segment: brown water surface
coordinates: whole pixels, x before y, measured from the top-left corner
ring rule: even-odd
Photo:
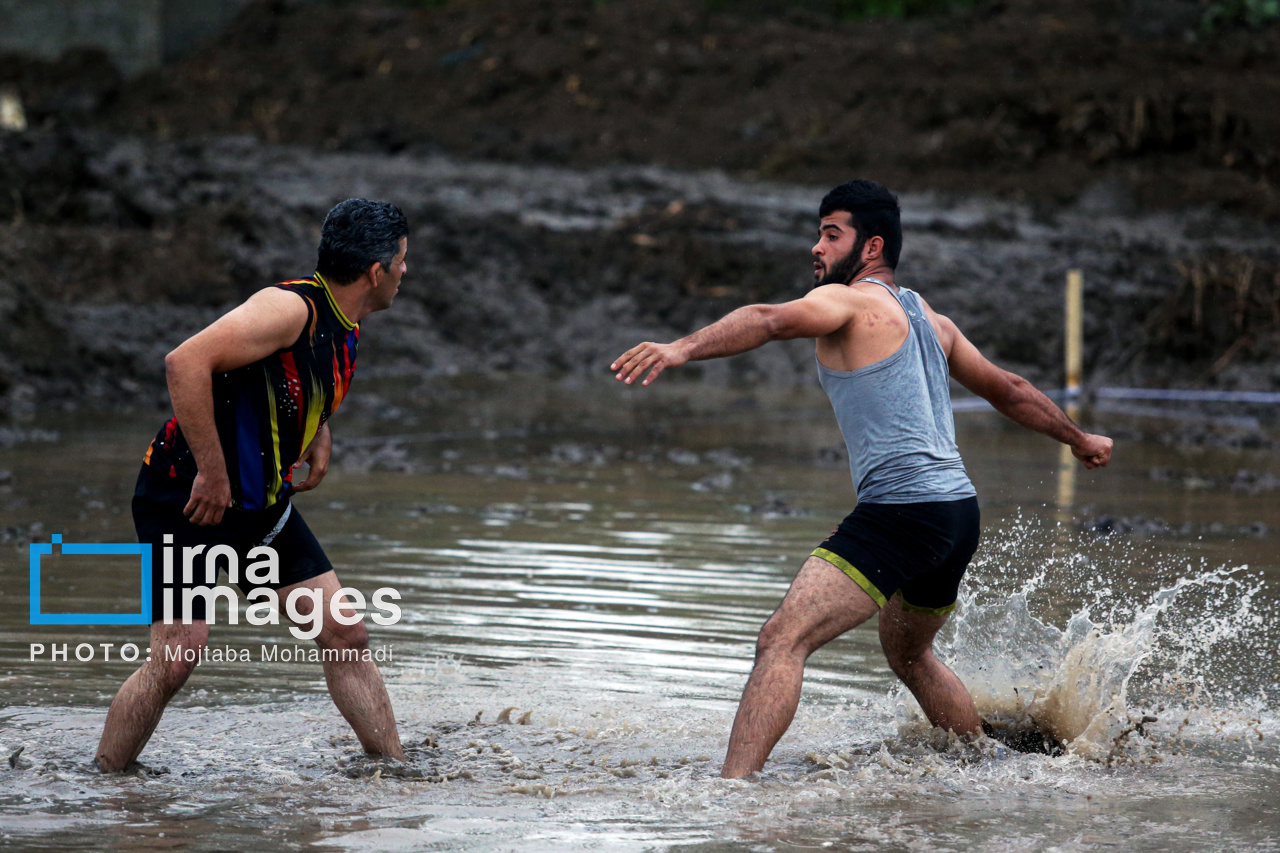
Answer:
[[[141,453],[163,414],[74,413],[11,425],[0,459],[6,542],[0,555],[0,847],[31,849],[747,850],[831,849],[1136,850],[1280,848],[1275,582],[1280,579],[1280,468],[1270,450],[1215,449],[1161,440],[1202,421],[1114,410],[1086,413],[1094,428],[1120,436],[1110,469],[1064,475],[1057,445],[980,410],[957,413],[958,442],[981,498],[985,535],[958,613],[939,645],[989,714],[1035,719],[1070,744],[1058,758],[954,742],[926,731],[883,661],[873,625],[856,630],[810,659],[801,711],[763,774],[746,782],[715,778],[759,626],[777,604],[799,563],[854,504],[846,459],[826,401],[816,389],[621,388],[609,383],[462,378],[446,383],[366,382],[334,421],[336,466],[320,489],[296,501],[348,586],[398,589],[404,618],[370,634],[392,658],[382,666],[419,779],[368,764],[326,694],[319,664],[259,661],[263,648],[306,647],[280,627],[216,624],[210,646],[249,652],[254,661],[202,663],[142,755],[152,773],[105,777],[87,769],[109,700],[133,666],[120,660],[31,660],[31,644],[146,643],[146,628],[29,625],[27,540],[132,541],[128,501]],[[136,595],[136,576],[125,566],[63,557],[46,575],[45,602],[99,613]],[[1236,413],[1234,428],[1266,438],[1272,426]]]

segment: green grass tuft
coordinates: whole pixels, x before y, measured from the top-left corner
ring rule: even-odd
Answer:
[[[1202,21],[1202,29],[1207,32],[1214,32],[1234,26],[1243,26],[1256,30],[1280,20],[1280,0],[1214,0],[1208,3]]]

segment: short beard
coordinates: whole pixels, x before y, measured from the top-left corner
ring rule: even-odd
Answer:
[[[817,283],[815,287],[833,283],[847,285],[854,281],[866,266],[861,257],[865,239],[858,239],[849,254],[832,266]]]

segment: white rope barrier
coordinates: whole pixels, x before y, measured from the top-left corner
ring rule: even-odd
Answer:
[[[1216,402],[1274,404],[1280,403],[1280,393],[1274,392],[1198,390],[1184,389],[1166,389],[1103,387],[1092,389],[1092,394],[1099,399],[1155,400],[1189,402]]]

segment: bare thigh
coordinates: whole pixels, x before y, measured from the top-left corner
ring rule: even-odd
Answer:
[[[807,655],[849,630],[863,623],[877,612],[878,606],[863,589],[836,566],[818,557],[810,556],[801,567],[783,601],[762,630],[762,640],[784,641],[802,650]]]
[[[932,651],[934,637],[948,619],[947,615],[936,616],[905,610],[902,606],[902,595],[894,595],[881,611],[879,621],[879,635],[885,655],[895,670],[900,666],[910,666]]]

